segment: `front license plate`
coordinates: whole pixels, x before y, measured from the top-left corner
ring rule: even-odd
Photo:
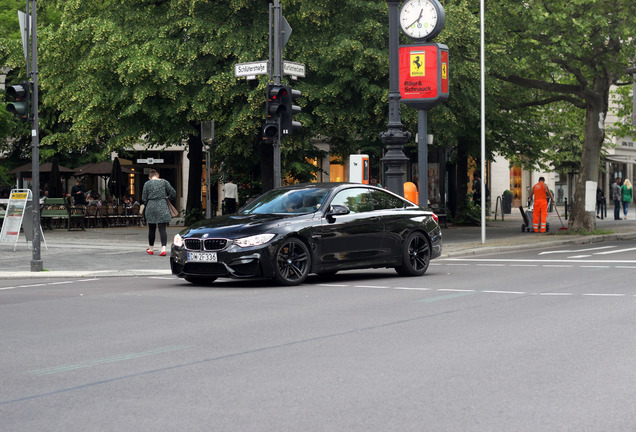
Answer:
[[[217,252],[188,252],[187,257],[188,261],[195,262],[217,262]]]

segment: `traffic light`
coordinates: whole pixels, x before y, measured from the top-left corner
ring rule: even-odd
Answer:
[[[266,142],[272,142],[278,135],[278,121],[266,120],[262,128],[262,140]]]
[[[301,123],[293,120],[293,115],[301,112],[301,107],[293,103],[301,96],[301,92],[299,90],[295,90],[288,86],[282,88],[285,90],[282,94],[282,98],[281,102],[284,107],[280,114],[281,122],[281,135],[290,135],[294,130],[302,127]]]
[[[267,84],[266,103],[266,117],[267,121],[272,121],[277,122],[285,107],[282,103],[282,101],[287,94],[287,88],[283,86],[272,84]]]
[[[20,84],[7,87],[6,92],[7,100],[11,102],[6,105],[7,111],[11,112],[21,121],[28,121],[30,118],[30,82],[21,82]]]

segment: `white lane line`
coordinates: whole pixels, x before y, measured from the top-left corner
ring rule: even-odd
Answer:
[[[584,293],[583,296],[588,296],[607,297],[620,297],[625,296],[625,294],[621,294],[603,293]]]
[[[379,289],[387,289],[391,287],[386,286],[382,286],[364,285],[356,285],[353,287],[358,288],[362,288]]]
[[[566,258],[571,259],[586,258],[591,256],[593,255],[576,255],[574,256],[570,256]]]
[[[482,293],[504,294],[527,294],[527,292],[508,291],[503,291],[487,290],[483,290]]]
[[[439,289],[436,291],[457,292],[474,292],[477,290],[467,289]]]
[[[475,264],[478,266],[498,267],[502,267],[506,265],[504,264],[493,263],[489,264],[487,263],[484,263],[480,264]]]
[[[4,287],[0,288],[0,290],[11,290],[19,288],[19,287],[14,286],[10,286],[8,287]]]
[[[421,288],[403,287],[395,287],[392,289],[399,290],[414,290],[425,291],[429,291],[432,289],[428,288]]]
[[[538,267],[538,264],[511,264],[510,267]]]
[[[58,282],[52,282],[48,284],[50,285],[54,285],[71,284],[75,282],[73,281],[62,281]]]
[[[629,248],[616,250],[601,252],[595,253],[595,255],[604,255],[618,253],[626,252],[636,250],[636,247],[632,248]]]
[[[603,263],[607,264],[609,262],[619,264],[636,264],[636,260],[610,260],[612,261],[595,259],[579,260],[557,259],[507,259],[503,258],[499,259],[493,258],[446,258],[439,261],[468,262],[473,262],[480,263],[478,262],[505,263],[532,263],[536,264],[545,263],[569,263],[573,264],[578,263],[586,263],[590,264],[595,263]]]
[[[543,267],[556,268],[571,268],[575,266],[571,265],[557,265],[545,264],[541,266]]]
[[[616,246],[601,246],[603,247],[598,247],[582,249],[574,250],[565,250],[549,251],[541,252],[537,255],[543,255],[561,253],[575,253],[593,251],[600,250],[618,247]]]
[[[615,266],[615,268],[628,269],[636,269],[636,266]]]
[[[45,286],[48,284],[40,283],[39,284],[35,284],[23,285],[17,286],[17,288],[23,288],[34,287]]]
[[[349,285],[343,284],[319,284],[319,286],[330,287],[349,287]]]
[[[610,266],[604,266],[586,265],[588,266],[584,265],[579,267],[584,268],[597,268],[608,269],[612,267]]]
[[[553,293],[539,293],[540,296],[571,296],[575,294],[573,293],[563,293],[555,292]]]

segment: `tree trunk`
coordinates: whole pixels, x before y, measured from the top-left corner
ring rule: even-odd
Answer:
[[[591,231],[595,229],[596,223],[594,208],[595,204],[595,187],[594,194],[589,194],[587,204],[588,210],[586,210],[586,184],[591,181],[597,184],[600,164],[600,155],[605,135],[604,123],[608,108],[611,80],[607,77],[597,77],[594,82],[594,92],[586,97],[587,102],[585,126],[585,136],[583,144],[579,173],[576,183],[571,216],[569,222],[569,229]]]
[[[186,214],[191,210],[196,209],[202,212],[202,186],[203,162],[202,158],[203,154],[203,147],[201,139],[199,136],[190,135],[188,139],[188,158],[190,162],[189,167],[187,200],[186,207]]]

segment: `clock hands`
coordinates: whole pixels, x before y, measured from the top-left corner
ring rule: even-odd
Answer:
[[[414,22],[407,26],[406,25],[406,29],[410,28],[420,21],[423,15],[423,9],[421,9],[418,17]]]

